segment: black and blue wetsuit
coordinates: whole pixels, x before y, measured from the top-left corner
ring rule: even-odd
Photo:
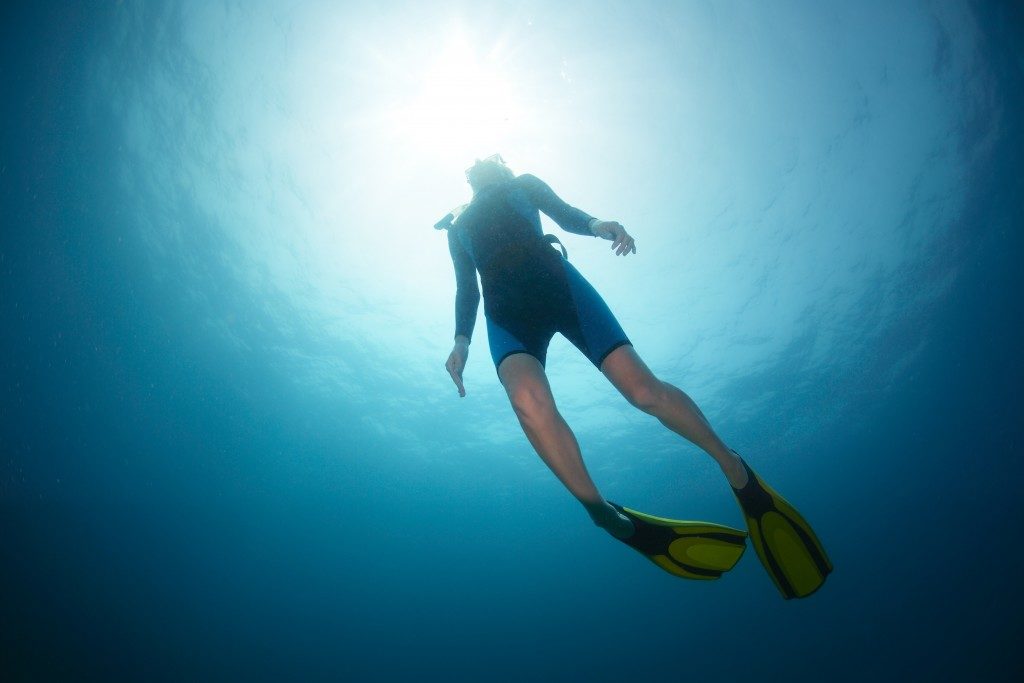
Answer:
[[[592,217],[562,201],[541,179],[527,174],[481,189],[448,231],[449,248],[454,264],[457,284],[456,303],[456,334],[471,338],[480,297],[475,271],[480,273],[490,349],[495,366],[514,353],[529,353],[544,365],[548,345],[555,332],[560,332],[599,368],[608,353],[630,341],[601,297],[573,266],[544,239],[538,211],[542,211],[566,231],[589,236]]]

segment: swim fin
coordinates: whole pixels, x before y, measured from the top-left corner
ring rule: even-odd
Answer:
[[[638,551],[663,570],[678,577],[699,580],[714,580],[733,567],[741,557],[746,547],[746,532],[726,526],[707,522],[674,520],[653,516],[610,503],[617,510],[633,521],[635,533],[627,539],[618,539]]]
[[[823,546],[806,520],[780,495],[768,486],[741,458],[750,480],[742,489],[733,489],[745,517],[753,546],[767,572],[785,599],[806,597],[820,588],[833,568]]]

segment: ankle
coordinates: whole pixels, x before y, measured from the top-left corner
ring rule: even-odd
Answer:
[[[734,489],[741,489],[748,483],[749,479],[747,469],[744,464],[738,453],[732,449],[728,449],[727,456],[719,460],[719,464],[723,472],[730,484]]]
[[[583,503],[594,524],[617,538],[627,538],[632,535],[635,530],[631,521],[604,500],[599,503]]]

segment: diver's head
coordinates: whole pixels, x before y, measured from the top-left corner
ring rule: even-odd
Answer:
[[[472,188],[474,195],[487,186],[510,180],[515,177],[513,173],[506,165],[500,154],[494,154],[482,160],[478,159],[475,164],[466,170],[466,178]]]

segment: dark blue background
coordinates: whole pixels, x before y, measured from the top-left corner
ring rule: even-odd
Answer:
[[[1022,255],[1024,220],[1024,52],[1024,14],[1016,2],[973,4],[985,34],[987,66],[998,84],[998,103],[1008,115],[992,159],[971,182],[969,204],[947,247],[966,267],[932,319],[931,342],[884,404],[864,405],[814,440],[843,466],[818,488],[816,525],[833,530],[828,543],[838,570],[825,590],[807,602],[782,603],[748,560],[736,572],[759,587],[757,600],[735,597],[724,581],[666,601],[674,583],[658,574],[645,586],[616,582],[603,568],[621,549],[596,537],[574,554],[563,549],[581,543],[551,520],[580,519],[537,498],[523,499],[511,518],[538,520],[509,531],[510,510],[461,500],[443,472],[414,471],[422,492],[405,499],[403,465],[374,457],[373,439],[354,434],[263,368],[259,357],[225,357],[189,340],[190,311],[149,276],[137,255],[143,248],[121,211],[113,172],[120,132],[102,112],[83,112],[86,58],[105,39],[113,9],[105,4],[41,4],[2,11],[2,241],[0,249],[0,668],[6,680],[629,680],[1012,680],[1022,671],[1021,505]],[[326,485],[313,466],[280,480],[274,462],[298,454],[314,463],[341,447],[348,455],[344,474]],[[438,515],[452,521],[439,541]]]

